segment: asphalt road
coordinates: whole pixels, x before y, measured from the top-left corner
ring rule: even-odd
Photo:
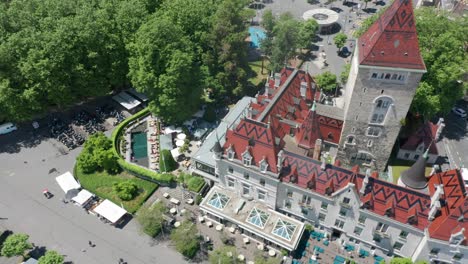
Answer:
[[[149,237],[139,234],[135,220],[131,221],[121,229],[116,228],[102,222],[95,216],[88,214],[77,206],[61,202],[64,194],[55,181],[55,177],[67,171],[72,171],[74,160],[81,149],[76,149],[68,153],[55,140],[41,138],[20,130],[11,134],[0,136],[0,227],[17,232],[25,233],[30,235],[30,241],[40,246],[55,250],[65,255],[66,260],[75,263],[98,264],[117,263],[120,257],[130,264],[143,263],[169,263],[173,264],[186,263],[182,256],[176,252],[166,244],[155,244]],[[42,194],[43,188],[47,188],[56,196],[48,201]],[[88,241],[92,241],[97,246],[93,248],[88,246]],[[48,173],[54,167],[58,172]]]
[[[450,113],[445,119],[446,126],[443,132],[443,142],[445,146],[445,151],[451,168],[457,168],[468,167],[468,123],[466,118],[462,118],[452,113]],[[468,109],[465,106],[464,109]]]

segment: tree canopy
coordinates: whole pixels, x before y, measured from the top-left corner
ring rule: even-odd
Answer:
[[[341,32],[336,35],[335,36],[333,40],[334,40],[334,43],[338,49],[338,51],[339,53],[344,46],[345,46],[347,39],[347,35]]]
[[[114,153],[112,149],[112,141],[108,138],[101,132],[99,132],[92,135],[87,139],[85,143],[82,151],[77,158],[77,166],[85,173],[91,173],[103,169],[110,173],[117,173],[120,169],[120,168],[117,162],[117,158]]]
[[[128,181],[116,182],[114,183],[112,187],[113,190],[121,200],[126,201],[132,200],[138,193],[139,190],[137,185],[131,181],[127,180]]]
[[[162,202],[158,202],[152,205],[146,205],[140,208],[136,217],[141,227],[141,230],[146,234],[152,237],[157,236],[161,231],[163,227],[164,220],[163,215],[167,210],[165,206]]]
[[[412,111],[423,114],[426,118],[430,118],[437,113],[448,113],[457,100],[461,99],[463,95],[468,89],[468,85],[464,80],[468,66],[467,46],[466,45],[468,33],[468,19],[465,17],[456,17],[450,18],[448,14],[432,8],[420,8],[415,11],[416,26],[418,35],[420,49],[427,71],[423,76],[417,91],[411,107]]]
[[[196,226],[193,222],[187,221],[183,221],[180,226],[174,229],[171,233],[171,240],[174,242],[176,250],[188,258],[193,258],[199,250],[200,246],[200,240]]]
[[[237,264],[242,262],[237,259],[237,251],[235,247],[233,246],[221,246],[213,251],[209,256],[209,262],[212,264]]]
[[[333,91],[334,88],[335,90],[337,83],[337,76],[328,71],[325,72],[316,76],[316,80],[319,87],[320,88],[325,91],[328,92]]]
[[[0,252],[2,256],[10,257],[17,256],[22,256],[26,250],[31,249],[32,245],[28,242],[29,236],[25,234],[13,234],[9,236],[8,236],[3,243],[3,245]]]
[[[52,250],[48,251],[47,251],[44,256],[40,257],[38,260],[38,264],[60,264],[64,263],[64,257],[57,252]]]

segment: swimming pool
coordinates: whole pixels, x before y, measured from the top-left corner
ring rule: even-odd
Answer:
[[[138,132],[136,133],[132,133],[131,137],[132,143],[132,149],[133,157],[136,159],[144,158],[147,157],[147,136],[145,132]]]
[[[260,42],[266,37],[265,32],[262,28],[256,27],[249,27],[249,31],[251,43],[251,46],[255,48],[260,48]]]

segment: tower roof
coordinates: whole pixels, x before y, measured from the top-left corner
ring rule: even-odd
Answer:
[[[426,69],[420,53],[419,48],[412,3],[410,0],[395,0],[393,3],[374,23],[359,39],[359,63],[363,65],[402,68],[424,70]]]
[[[427,185],[428,184],[427,180],[425,176],[425,171],[426,163],[428,156],[428,150],[423,154],[425,155],[420,156],[416,162],[408,169],[402,172],[400,176],[404,184],[409,187],[415,189],[424,189]]]

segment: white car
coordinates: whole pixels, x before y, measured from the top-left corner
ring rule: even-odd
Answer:
[[[452,110],[453,113],[463,118],[465,118],[467,115],[466,111],[458,107],[453,107]]]
[[[9,133],[14,131],[18,129],[17,128],[14,124],[10,123],[4,123],[6,124],[1,124],[0,127],[0,135]]]

